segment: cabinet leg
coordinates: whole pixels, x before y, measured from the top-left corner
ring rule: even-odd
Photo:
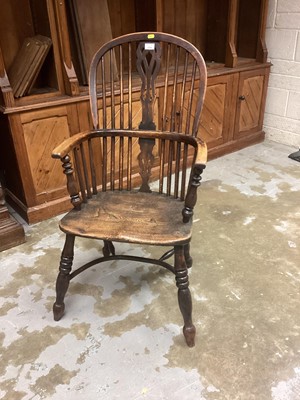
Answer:
[[[74,254],[74,246],[75,236],[67,234],[66,236],[65,243],[61,256],[60,264],[59,268],[59,272],[56,283],[56,300],[53,306],[54,321],[57,321],[61,319],[64,313],[65,306],[64,303],[64,298],[68,288],[70,279],[70,274],[72,266]]]
[[[176,284],[178,288],[178,301],[181,312],[184,320],[184,324],[183,331],[187,345],[192,348],[195,344],[195,336],[196,330],[193,324],[192,319],[192,301],[190,292],[189,287],[188,275],[188,271],[186,263],[185,258],[184,246],[175,246],[175,270]]]

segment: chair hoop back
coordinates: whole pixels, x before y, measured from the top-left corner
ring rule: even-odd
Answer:
[[[89,78],[91,112],[94,129],[140,129],[176,132],[197,136],[203,102],[205,94],[207,77],[205,61],[197,48],[187,41],[174,35],[163,33],[140,32],[128,34],[112,40],[101,47],[94,56],[91,63]],[[135,110],[139,96],[142,107],[142,114],[141,121],[135,122]],[[99,106],[98,99],[100,99],[101,105]],[[120,93],[119,97],[116,93]]]

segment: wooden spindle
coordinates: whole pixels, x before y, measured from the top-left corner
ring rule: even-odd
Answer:
[[[115,136],[111,137],[111,155],[110,178],[110,189],[113,190],[114,190],[115,186],[115,137],[113,137]]]
[[[172,175],[172,169],[173,159],[174,143],[173,141],[169,141],[168,158],[167,177],[167,194],[169,197],[171,193]]]
[[[89,181],[89,177],[87,165],[85,154],[83,145],[81,142],[80,147],[80,151],[82,163],[84,180],[85,182],[85,186],[88,199],[92,197],[90,179]]]
[[[179,185],[180,167],[180,163],[181,147],[181,143],[179,142],[177,142],[176,147],[176,155],[175,170],[175,174],[174,193],[174,197],[177,198],[178,198]]]
[[[168,91],[169,73],[170,53],[170,45],[168,42],[167,47],[167,53],[165,71],[164,90],[163,101],[162,120],[162,130],[165,131],[166,131],[167,121],[168,123],[167,116],[167,105]]]
[[[128,147],[127,164],[127,190],[131,191],[131,184],[132,166],[132,139],[130,136],[128,139]]]
[[[90,139],[88,140],[89,158],[90,167],[92,183],[93,194],[96,195],[97,193],[97,189],[96,174],[94,156],[94,152],[92,139]]]
[[[193,64],[192,71],[191,84],[188,102],[187,113],[187,115],[186,132],[184,133],[189,134],[190,132],[190,124],[192,117],[192,112],[191,114],[192,109],[192,105],[194,93],[194,82],[196,67],[196,62],[194,59]]]
[[[102,161],[102,191],[106,191],[107,189],[107,138],[105,137],[103,137],[102,142],[103,146]]]
[[[130,42],[128,45],[129,62],[128,69],[128,103],[129,101],[128,108],[128,128],[131,129],[132,129],[132,47]]]
[[[124,166],[124,137],[121,136],[119,142],[119,190],[123,190],[123,184],[124,174],[123,170]]]
[[[189,55],[187,51],[185,53],[185,58],[183,76],[182,87],[181,91],[180,108],[181,112],[180,113],[180,117],[179,121],[178,132],[183,132],[183,119],[184,111],[183,113],[184,108],[184,104],[186,89],[186,84],[188,68],[188,61]]]
[[[111,101],[111,129],[115,129],[115,102],[114,83],[114,56],[113,49],[110,49],[109,55],[110,61],[110,83],[111,89],[110,87],[111,93],[111,97],[110,95]]]
[[[178,77],[178,73],[179,55],[180,49],[177,45],[176,49],[175,62],[175,68],[173,85],[172,92],[172,99],[171,118],[171,122],[170,127],[171,131],[175,131],[176,111],[176,101],[177,95],[178,81],[177,83]]]
[[[160,163],[159,182],[159,193],[163,193],[164,179],[165,158],[165,141],[163,138],[160,143]]]
[[[106,98],[106,94],[105,75],[105,66],[104,57],[102,57],[101,60],[101,64],[102,82],[102,104],[103,122],[103,128],[106,129],[107,127],[107,121]]]
[[[200,123],[200,117],[203,104],[204,103],[198,103],[194,114],[194,119],[192,129],[192,134],[193,136],[197,136],[198,131]],[[200,98],[204,95],[205,88],[202,86],[199,91],[198,94]],[[199,66],[197,66],[196,69],[196,75],[198,75],[198,77],[197,79],[201,80],[201,78]]]
[[[124,129],[124,87],[123,68],[123,49],[121,44],[119,47],[119,67],[120,87],[120,129]]]
[[[184,144],[183,156],[182,165],[182,171],[181,186],[181,190],[180,199],[183,200],[184,200],[185,196],[186,186],[186,179],[187,163],[188,149],[188,145],[186,144]]]
[[[82,200],[86,203],[87,202],[87,198],[85,189],[84,180],[81,168],[81,164],[79,154],[79,150],[78,148],[74,148],[74,152],[73,150],[75,162],[76,168],[76,173],[78,180],[81,193]]]

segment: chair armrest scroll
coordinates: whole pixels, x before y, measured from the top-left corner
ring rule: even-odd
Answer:
[[[58,159],[62,159],[64,157],[69,154],[72,149],[90,136],[90,135],[94,133],[90,131],[84,131],[86,132],[81,132],[74,135],[66,139],[60,144],[52,151],[52,158]]]

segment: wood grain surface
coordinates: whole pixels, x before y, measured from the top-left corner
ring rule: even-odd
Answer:
[[[73,210],[69,213],[61,220],[60,227],[64,232],[70,232],[78,236],[114,241],[124,241],[132,243],[137,243],[163,245],[173,245],[188,242],[191,236],[191,222],[184,224],[181,215],[183,204],[181,201],[162,195],[155,193],[144,193],[138,192],[116,191],[114,192],[99,192],[96,197],[91,198],[87,204],[83,204],[80,211]]]

